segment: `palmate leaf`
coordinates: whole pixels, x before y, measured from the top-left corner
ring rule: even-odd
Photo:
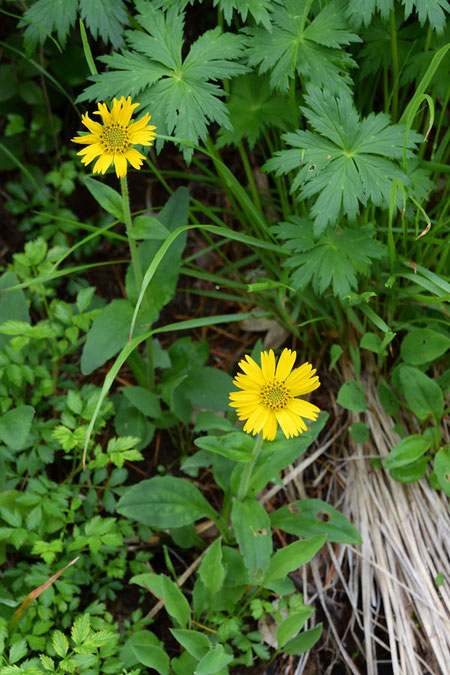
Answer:
[[[369,28],[361,33],[364,45],[358,57],[359,68],[357,79],[362,82],[370,75],[374,74],[381,70],[390,68],[392,60],[390,25],[376,16],[371,22]],[[404,69],[414,57],[414,52],[421,52],[419,45],[424,44],[425,38],[424,31],[417,22],[403,27],[397,19],[396,33],[398,58],[403,77]]]
[[[423,25],[428,20],[432,28],[439,34],[443,32],[446,24],[446,20],[445,13],[450,13],[450,6],[447,0],[401,0],[405,8],[405,19],[407,19],[413,11],[416,11],[418,15],[420,24]]]
[[[359,27],[362,23],[367,27],[371,22],[372,18],[376,12],[379,12],[383,19],[387,19],[390,11],[393,7],[393,0],[348,0],[346,14],[354,26]]]
[[[219,132],[217,147],[221,147],[225,145],[238,144],[243,138],[247,139],[250,149],[254,147],[264,130],[269,126],[278,128],[285,131],[290,120],[289,102],[286,96],[274,96],[269,87],[269,75],[259,75],[255,73],[249,73],[233,79],[231,85],[231,92],[227,102],[232,129],[222,128]]]
[[[68,33],[75,23],[77,12],[77,3],[72,0],[60,0],[56,2],[53,0],[37,0],[30,8],[25,11],[22,21],[19,23],[19,27],[27,26],[24,35],[24,41],[25,47],[28,53],[32,52],[38,43],[42,45],[49,36],[55,31],[59,42],[65,43]]]
[[[230,24],[232,20],[234,11],[239,12],[242,21],[246,21],[248,13],[252,16],[256,24],[262,24],[266,29],[270,30],[271,23],[270,18],[269,9],[272,4],[272,0],[214,0],[214,7],[218,4],[220,9],[223,13],[225,21]]]
[[[443,32],[446,24],[446,20],[445,13],[450,11],[450,6],[447,0],[402,0],[406,21],[413,11],[417,12],[421,26],[428,20],[432,28],[439,34]],[[378,11],[383,19],[387,19],[390,11],[394,9],[394,4],[393,0],[349,0],[347,4],[346,15],[354,26],[358,27],[363,23],[366,27],[370,24],[375,13]]]
[[[328,225],[336,223],[342,214],[346,214],[352,222],[359,212],[360,203],[365,205],[369,199],[375,206],[387,206],[389,200],[391,181],[397,178],[409,185],[408,177],[393,160],[402,158],[405,129],[403,125],[391,125],[388,116],[383,113],[370,115],[361,120],[350,95],[344,92],[338,97],[333,97],[316,86],[310,85],[304,98],[306,106],[300,108],[315,132],[298,130],[293,133],[284,134],[283,139],[294,148],[277,152],[262,168],[268,171],[275,171],[278,176],[293,171],[297,172],[290,191],[299,191],[299,200],[318,195],[309,213],[315,219],[314,226],[316,236],[322,233]],[[423,136],[411,130],[407,139],[408,157],[412,155],[411,151]]]
[[[222,12],[227,25],[232,22],[234,11],[238,13],[244,22],[250,13],[256,24],[263,24],[266,28],[270,29],[270,15],[268,10],[273,0],[213,0],[213,7],[218,6]],[[183,9],[189,4],[193,5],[196,1],[202,4],[203,0],[170,0],[171,7],[175,7],[179,10]],[[158,9],[163,9],[167,8],[168,0],[153,0],[152,5]]]
[[[343,45],[361,41],[359,37],[349,30],[345,16],[345,2],[341,0],[330,0],[309,24],[307,18],[306,0],[283,0],[283,2],[273,2],[271,8],[271,31],[259,26],[243,29],[247,36],[247,56],[250,67],[259,66],[259,73],[270,72],[270,85],[283,93],[289,89],[289,81],[296,73],[325,87],[333,93],[347,88],[351,81],[346,69],[357,66],[350,55],[342,49]]]
[[[220,97],[225,93],[214,81],[227,78],[246,72],[246,67],[232,61],[241,57],[243,50],[242,41],[239,36],[221,32],[220,27],[207,31],[196,40],[183,60],[182,59],[184,15],[172,7],[165,12],[158,10],[144,0],[135,0],[139,14],[135,17],[144,31],[126,31],[126,39],[130,48],[122,53],[100,58],[113,70],[91,78],[95,82],[82,93],[78,100],[103,100],[115,96],[139,96],[139,113],[150,112],[158,133],[165,135],[173,134],[193,143],[206,139],[208,123],[215,122],[227,128],[231,128],[228,111]],[[182,152],[189,163],[194,150],[184,144]],[[163,144],[158,140],[157,149]]]
[[[329,230],[314,241],[314,227],[312,222],[293,215],[288,222],[283,222],[273,228],[277,236],[286,240],[282,247],[290,254],[284,265],[291,269],[289,283],[297,290],[303,289],[311,282],[315,292],[322,294],[331,284],[333,295],[343,297],[357,287],[357,272],[367,272],[368,266],[374,259],[382,258],[385,254],[385,246],[373,238],[372,228],[368,225],[358,229]]]
[[[24,14],[19,26],[26,26],[24,37],[24,43],[28,54],[32,52],[38,44],[43,44],[50,35],[55,32],[59,41],[64,44],[71,29],[74,26],[78,11],[94,38],[100,37],[105,43],[110,42],[117,47],[123,44],[122,34],[124,26],[127,22],[127,13],[123,0],[37,0]]]
[[[127,22],[127,13],[125,3],[121,0],[79,0],[79,4],[81,17],[86,24],[92,35],[95,39],[100,38],[107,42],[111,42],[113,46],[117,47],[123,45],[122,31]]]

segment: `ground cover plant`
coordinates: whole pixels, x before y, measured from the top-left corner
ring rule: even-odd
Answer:
[[[448,316],[449,131],[448,120],[450,44],[447,0],[109,0],[105,2],[37,0],[27,5],[1,2],[0,125],[1,216],[0,247],[0,675],[47,673],[200,675],[253,672],[444,672],[450,655],[445,623],[450,565],[442,538],[449,528],[444,499],[449,496],[448,393],[450,378],[445,359],[450,343]],[[409,532],[401,508],[383,521],[389,493],[413,512],[420,493],[421,523],[438,522],[432,558],[412,551],[392,573],[416,599],[422,593],[415,569],[420,564],[433,585],[422,604],[435,609],[429,620],[418,604],[402,618],[412,649],[403,649],[384,585],[375,635],[365,624],[372,588],[367,572],[350,557],[387,532]],[[353,612],[355,629],[337,632],[324,599],[327,587],[339,582],[341,597],[348,588],[362,588],[342,614]],[[377,517],[368,528],[368,502],[377,506]],[[379,491],[361,496],[374,475]],[[373,566],[386,571],[394,552]]]

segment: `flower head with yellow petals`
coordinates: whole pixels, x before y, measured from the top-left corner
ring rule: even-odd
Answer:
[[[98,103],[98,110],[93,113],[101,117],[102,123],[91,120],[87,114],[82,115],[82,121],[91,133],[83,136],[73,137],[72,142],[87,145],[77,154],[82,156],[82,163],[86,165],[98,157],[92,172],[104,174],[113,161],[118,178],[126,177],[128,161],[135,169],[139,169],[146,157],[131,146],[136,145],[150,146],[153,142],[155,126],[147,125],[151,117],[147,112],[140,120],[130,124],[134,109],[141,104],[132,102],[129,96],[126,100],[123,96],[120,100],[114,98],[111,112],[105,103]]]
[[[287,439],[296,436],[308,428],[302,418],[316,420],[320,409],[307,401],[295,397],[311,392],[320,386],[319,378],[313,375],[317,372],[308,362],[293,370],[297,352],[284,348],[277,364],[273,350],[261,352],[261,367],[248,355],[238,363],[243,373],[238,374],[233,382],[241,391],[230,393],[230,406],[236,408],[239,420],[246,420],[244,431],[254,435],[262,431],[264,439],[271,440],[275,439],[278,423]]]

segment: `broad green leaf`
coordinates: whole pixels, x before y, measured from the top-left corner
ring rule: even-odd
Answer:
[[[328,540],[332,542],[352,544],[361,544],[361,538],[357,530],[346,517],[322,500],[316,499],[306,499],[295,501],[277,510],[270,514],[271,526],[301,537],[310,537],[314,535],[326,535]]]
[[[341,346],[337,344],[332,344],[330,350],[330,361],[329,370],[331,370],[336,367],[335,366],[343,352],[343,350]]]
[[[285,645],[283,652],[287,654],[298,655],[310,650],[320,638],[323,630],[323,625],[319,623],[319,625],[307,631],[305,631]]]
[[[402,359],[407,363],[414,366],[424,364],[432,361],[443,355],[450,348],[450,340],[446,335],[437,332],[429,328],[423,328],[409,331],[402,342],[400,352]]]
[[[223,411],[229,410],[229,393],[232,389],[233,385],[233,380],[225,371],[205,366],[194,370],[181,385],[180,391],[192,404],[204,409]]]
[[[325,412],[321,412],[318,418],[315,422],[307,422],[309,430],[296,437],[288,439],[281,437],[272,441],[267,441],[263,443],[263,448],[255,464],[249,487],[249,495],[255,495],[261,490],[272,480],[276,479],[281,471],[300,457],[317,437],[325,425],[329,415]],[[241,476],[236,472],[236,480]]]
[[[27,304],[24,292],[20,289],[15,291],[0,293],[0,325],[9,320],[17,320],[29,324],[30,318]],[[18,284],[18,279],[14,272],[8,270],[0,278],[0,291]],[[9,338],[0,333],[0,350],[9,342]]]
[[[425,476],[427,469],[429,460],[428,457],[422,457],[415,462],[396,468],[388,470],[391,476],[396,481],[404,483],[414,482]]]
[[[146,524],[162,529],[183,526],[205,517],[217,520],[217,512],[211,507],[198,489],[187,480],[165,476],[142,481],[134,486],[129,487],[120,499],[117,505],[117,510],[120,514]]]
[[[385,254],[385,246],[375,240],[372,226],[364,226],[357,229],[343,228],[338,231],[328,230],[315,240],[313,222],[297,216],[291,216],[288,222],[283,222],[273,228],[277,236],[284,240],[283,249],[289,256],[283,264],[290,270],[290,284],[297,290],[303,290],[310,281],[316,294],[322,294],[332,285],[333,294],[341,298],[357,287],[357,274],[363,265],[370,265],[373,260],[382,258]]]
[[[326,536],[317,535],[305,540],[297,541],[279,550],[273,555],[268,569],[263,580],[263,585],[275,579],[283,578],[290,572],[297,569],[311,559],[323,545],[326,540]]]
[[[134,271],[131,264],[128,269],[126,276],[126,284],[127,294],[131,301],[135,302],[140,298],[147,310],[155,314],[161,310],[163,306],[169,302],[175,293],[181,262],[182,255],[186,242],[186,232],[182,232],[175,239],[159,263],[149,282],[146,281],[145,275],[161,246],[160,242],[156,240],[143,241],[138,247],[138,257],[144,277],[143,289],[137,289],[135,284]],[[180,187],[169,199],[159,214],[158,220],[172,233],[179,228],[186,225],[189,211],[189,194],[186,188]],[[135,315],[138,308],[136,306]]]
[[[224,567],[222,563],[222,555],[221,540],[217,539],[211,546],[203,558],[198,571],[200,577],[204,585],[208,590],[211,596],[213,596],[219,591],[223,584],[225,573]]]
[[[122,389],[125,398],[143,414],[148,417],[153,418],[159,417],[161,410],[158,396],[154,393],[142,387],[136,386],[129,386]]]
[[[297,73],[303,78],[310,79],[327,88],[330,93],[335,93],[343,88],[347,89],[351,81],[346,70],[357,65],[350,56],[342,47],[362,40],[349,29],[344,14],[345,3],[341,0],[331,0],[311,21],[307,21],[306,3],[299,4],[296,0],[284,0],[284,3],[272,3],[270,10],[271,28],[255,27],[243,29],[248,37],[246,42],[248,63],[251,67],[258,66],[261,74],[270,72],[270,85],[285,94],[289,88],[289,82]]]
[[[81,370],[84,375],[88,375],[105,363],[108,359],[112,357],[124,347],[128,341],[131,322],[133,315],[133,307],[129,301],[124,299],[116,299],[106,306],[96,318],[87,334],[81,357]]]
[[[369,438],[370,434],[369,430],[365,424],[361,422],[353,424],[349,426],[349,432],[352,437],[356,442],[361,443],[366,442]]]
[[[205,634],[198,631],[179,629],[169,629],[178,642],[193,656],[198,660],[200,660],[208,653],[211,648],[211,642]]]
[[[153,593],[159,598],[163,598],[164,594],[164,590],[163,586],[162,575],[155,574],[150,572],[132,576],[129,583],[134,583],[147,590],[149,590]]]
[[[330,96],[329,91],[310,84],[304,97],[305,105],[300,108],[314,131],[302,130],[284,134],[282,139],[294,149],[278,151],[262,168],[280,175],[295,171],[291,192],[298,193],[299,200],[317,196],[309,213],[314,219],[314,232],[316,237],[325,231],[329,224],[335,224],[343,214],[353,222],[360,211],[360,205],[365,206],[369,199],[374,205],[386,208],[389,204],[392,180],[398,180],[407,186],[411,182],[395,160],[403,159],[405,132],[405,125],[392,125],[388,116],[384,113],[372,114],[361,120],[350,93],[344,91],[335,96]],[[416,145],[422,138],[417,132],[409,131],[406,143],[406,157],[411,157]]]
[[[149,112],[160,135],[173,135],[188,142],[182,146],[185,160],[189,162],[193,153],[192,145],[200,141],[206,141],[209,123],[215,122],[229,128],[228,112],[225,105],[220,99],[224,92],[216,82],[246,72],[246,66],[233,62],[242,56],[244,49],[241,36],[222,32],[219,27],[206,31],[191,45],[185,57],[183,48],[184,16],[175,5],[169,6],[166,12],[157,9],[145,0],[136,0],[138,30],[126,31],[125,35],[129,48],[118,54],[99,58],[109,66],[109,71],[93,77],[94,84],[88,87],[79,100],[104,100],[108,97],[126,95],[138,96],[142,106],[141,112]],[[157,148],[161,149],[162,141],[158,141]]]
[[[181,628],[185,628],[190,621],[191,612],[189,604],[179,587],[170,579],[166,576],[162,574],[162,582],[163,596],[166,609],[169,615],[174,618]]]
[[[402,392],[408,404],[419,420],[424,420],[428,415],[432,414],[438,423],[442,416],[444,407],[443,394],[438,384],[424,373],[418,369],[412,366],[401,366],[398,371],[399,378]]]
[[[360,347],[378,354],[380,353],[381,339],[379,335],[375,333],[370,332],[366,332],[361,339],[360,343]]]
[[[31,426],[34,415],[34,408],[30,406],[20,406],[7,412],[0,417],[0,439],[9,447],[14,450],[21,450],[24,446],[31,429]]]
[[[149,630],[139,630],[132,634],[126,641],[120,653],[120,657],[125,667],[131,668],[140,662],[136,652],[138,650],[144,651],[147,647],[163,647],[163,643]]]
[[[399,402],[397,397],[383,380],[380,380],[377,385],[377,390],[381,405],[387,413],[391,415],[396,418],[399,406]]]
[[[147,667],[155,670],[162,675],[169,675],[170,671],[170,659],[166,652],[161,647],[149,645],[143,645],[138,643],[133,646],[133,650],[139,663],[140,663]]]
[[[304,624],[311,616],[313,608],[309,606],[304,606],[300,611],[296,610],[295,613],[291,614],[278,625],[276,632],[278,648],[282,648],[285,644],[301,630]]]
[[[224,647],[220,644],[210,650],[201,660],[198,664],[195,671],[196,675],[210,675],[221,672],[233,659],[233,656],[225,652]]]
[[[253,149],[256,143],[268,127],[280,129],[285,132],[290,122],[289,102],[285,96],[274,96],[269,87],[269,75],[259,75],[254,72],[233,79],[231,83],[231,91],[227,101],[232,129],[222,127],[219,131],[217,147],[228,145],[238,145],[245,137],[250,148]]]
[[[431,440],[425,436],[417,435],[410,435],[403,439],[390,451],[388,455],[383,461],[384,467],[388,469],[393,469],[402,467],[417,461],[421,457],[422,457],[429,448],[431,444]]]
[[[169,230],[156,218],[145,215],[141,215],[134,218],[132,229],[130,233],[131,238],[138,240],[151,239],[165,240],[169,234]]]
[[[337,403],[346,409],[358,412],[364,412],[367,408],[364,392],[362,385],[354,380],[351,380],[343,383],[339,390],[337,399]]]
[[[122,223],[124,218],[123,200],[120,194],[115,190],[106,184],[87,176],[83,179],[85,185],[99,205],[118,220]]]
[[[450,447],[442,447],[436,454],[434,460],[434,469],[439,485],[444,491],[446,495],[450,497]]]
[[[195,439],[195,445],[210,452],[216,453],[238,462],[249,462],[251,459],[251,455],[254,445],[254,440],[249,435],[242,432],[233,432],[218,436],[206,436]]]
[[[272,542],[269,516],[263,506],[251,498],[243,500],[234,499],[232,509],[231,517],[233,529],[242,555],[252,583],[260,583],[269,565],[272,549]]]
[[[204,431],[209,431],[213,430],[226,432],[235,431],[234,425],[226,418],[220,416],[208,411],[201,411],[196,415],[194,430],[195,432]]]

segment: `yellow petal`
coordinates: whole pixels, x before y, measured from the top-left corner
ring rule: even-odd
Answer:
[[[320,382],[318,377],[312,377],[314,378],[304,380],[299,382],[297,386],[290,387],[290,391],[292,396],[299,396],[313,391],[320,386]]]
[[[98,139],[97,135],[91,134],[86,134],[83,136],[75,137],[71,139],[71,141],[76,143],[85,144],[97,143]]]
[[[81,149],[76,155],[85,156],[90,159],[88,159],[88,163],[95,157],[103,153],[103,149],[101,145],[96,143]]]
[[[238,364],[242,371],[252,379],[258,383],[264,384],[264,380],[261,369],[256,363],[250,356],[246,355],[245,359],[240,360]]]
[[[104,174],[106,172],[113,160],[113,153],[103,153],[99,158],[94,166],[93,173],[100,173]]]
[[[253,402],[257,406],[260,402],[260,396],[255,392],[240,391],[238,392],[232,392],[229,394],[230,400],[237,401],[244,403],[249,402],[247,403]]]
[[[101,133],[102,129],[102,125],[90,119],[89,115],[87,113],[83,115],[82,116],[82,123],[88,128],[90,132],[98,136]]]
[[[150,119],[151,119],[151,115],[147,112],[144,116],[135,122],[129,125],[129,129],[128,129],[130,133],[133,133],[137,131],[141,131],[147,124]],[[157,128],[154,126],[149,126],[150,131]]]
[[[269,352],[262,351],[261,356],[261,366],[264,377],[266,381],[274,378],[275,372],[275,358],[273,350],[269,350]]]
[[[140,132],[136,132],[131,135],[129,139],[131,144],[136,145],[140,145],[149,146],[153,144],[154,134],[144,131]]]
[[[98,103],[98,110],[93,113],[101,116],[103,121],[104,125],[108,125],[112,123],[113,119],[112,120],[112,116],[105,103]],[[116,100],[115,98],[114,101]]]
[[[145,156],[139,153],[136,149],[132,148],[125,153],[125,157],[135,169],[140,169],[144,159],[145,161]]]
[[[284,382],[290,374],[296,359],[296,352],[289,349],[284,349],[280,357],[276,368],[276,372],[275,376],[278,381]]]
[[[310,378],[316,371],[310,363],[306,362],[301,366],[293,370],[290,374],[286,380],[285,384],[290,388],[298,385],[302,381]]]
[[[117,118],[118,123],[124,126],[128,126],[133,112],[135,108],[139,107],[140,103],[131,103],[131,96],[126,99],[123,96],[120,101],[120,108],[118,109]]]
[[[277,428],[277,420],[274,412],[269,410],[269,415],[265,424],[263,428],[263,438],[270,441],[275,439]]]
[[[127,161],[124,155],[115,152],[114,157],[114,163],[117,177],[122,178],[126,176],[127,172]]]
[[[243,389],[256,390],[260,390],[264,383],[264,380],[261,373],[261,381],[257,381],[252,377],[248,375],[244,375],[240,373],[238,373],[233,382],[237,386]]]
[[[318,407],[307,401],[302,400],[294,398],[290,400],[287,406],[288,410],[299,416],[304,417],[311,420],[315,420],[320,410]]]

